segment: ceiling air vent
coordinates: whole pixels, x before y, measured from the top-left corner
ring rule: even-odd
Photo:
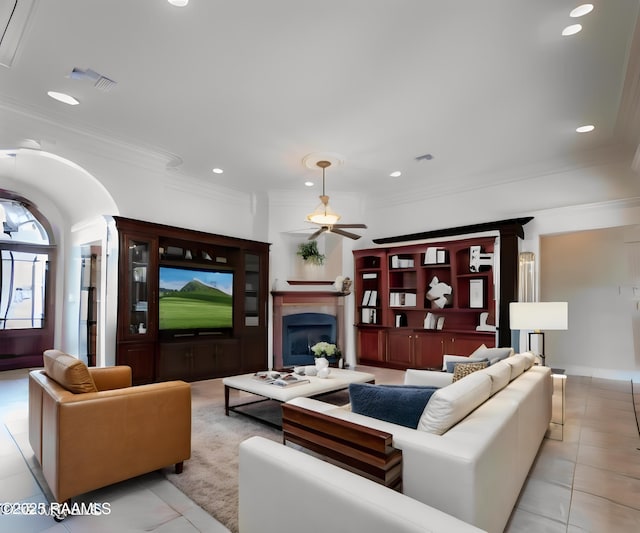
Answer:
[[[108,92],[116,86],[117,82],[91,69],[82,69],[75,66],[68,77],[77,80],[88,80],[93,83],[94,87],[105,92]]]
[[[34,4],[34,0],[0,0],[0,65],[10,68],[12,65]]]

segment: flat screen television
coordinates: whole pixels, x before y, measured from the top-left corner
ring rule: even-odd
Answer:
[[[214,334],[231,333],[233,326],[233,272],[213,269],[167,266],[160,266],[159,273],[159,330],[164,337],[174,334]]]

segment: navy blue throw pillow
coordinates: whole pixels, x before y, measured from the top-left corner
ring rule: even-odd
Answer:
[[[392,385],[377,385],[362,383],[353,383],[348,386],[352,412],[375,418],[415,429],[427,403],[438,387]]]

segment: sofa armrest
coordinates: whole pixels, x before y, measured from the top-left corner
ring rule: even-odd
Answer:
[[[431,386],[438,387],[444,387],[451,384],[453,379],[453,373],[435,371],[423,370],[409,369],[405,371],[404,384],[407,385]]]
[[[89,367],[88,369],[93,379],[98,391],[102,391],[130,387],[132,384],[132,372],[129,366],[119,365],[121,366],[99,367]]]
[[[315,452],[326,458],[333,463],[398,491],[402,491],[402,452],[392,447],[392,434],[340,419],[285,402],[282,406],[282,419],[283,443],[291,442]]]
[[[482,530],[386,487],[291,448],[260,437],[252,437],[240,444],[239,465],[239,530],[243,533],[292,533],[307,530],[310,523],[314,522],[324,531],[366,531],[370,533],[422,533],[426,530],[436,533],[442,532],[477,533]],[[273,512],[282,507],[286,501],[286,512]]]

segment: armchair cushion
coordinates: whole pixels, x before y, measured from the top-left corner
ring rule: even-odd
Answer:
[[[112,390],[126,388],[132,386],[132,372],[131,367],[123,365],[118,366],[102,367],[89,367],[89,372],[91,375],[98,391]]]
[[[433,387],[397,385],[375,385],[363,383],[352,383],[349,387],[350,400],[352,412],[415,429],[428,401],[437,388]]]
[[[51,378],[67,390],[76,394],[90,392],[98,392],[95,383],[85,364],[80,360],[72,356],[58,350],[46,350],[43,355],[45,373]]]

